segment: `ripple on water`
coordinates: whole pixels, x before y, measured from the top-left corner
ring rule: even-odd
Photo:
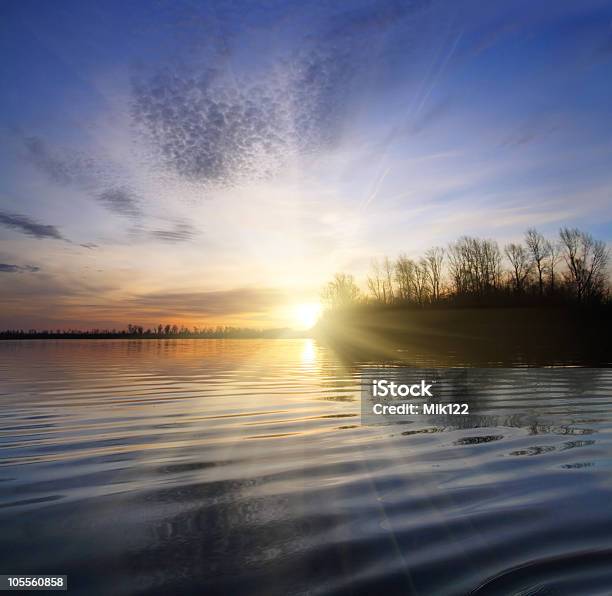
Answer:
[[[141,341],[0,342],[0,558],[3,568],[16,573],[68,573],[73,593],[94,594],[180,593],[443,594],[604,594],[612,584],[611,551],[612,374],[607,368],[588,373],[588,386],[560,373],[547,388],[515,387],[509,378],[501,378],[475,398],[478,413],[465,418],[427,416],[404,425],[360,426],[359,370],[374,363],[347,362],[311,340]]]

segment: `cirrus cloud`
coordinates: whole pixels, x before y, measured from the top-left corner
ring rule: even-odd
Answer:
[[[24,215],[14,213],[0,212],[0,225],[37,238],[49,238],[65,240],[59,230],[53,225],[40,223]]]

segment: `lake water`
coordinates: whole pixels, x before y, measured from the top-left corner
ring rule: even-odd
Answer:
[[[69,594],[445,594],[612,594],[612,369],[591,370],[577,383],[561,369],[557,381],[547,391],[520,390],[502,378],[483,395],[478,414],[463,419],[422,417],[405,424],[366,426],[360,424],[360,371],[374,362],[347,361],[310,339],[287,340],[47,341],[0,342],[0,573],[53,573],[69,575]]]

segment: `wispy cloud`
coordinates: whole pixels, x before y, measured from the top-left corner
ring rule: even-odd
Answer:
[[[77,152],[48,144],[44,139],[38,136],[32,136],[22,139],[26,152],[26,159],[35,166],[51,180],[60,185],[68,186],[73,185],[80,188],[89,189],[93,187],[109,185],[110,181],[118,176],[117,168],[107,159],[89,153]]]
[[[92,154],[76,154],[71,151],[50,145],[38,136],[23,138],[27,159],[53,182],[61,186],[76,188],[85,192],[110,211],[119,215],[130,218],[136,218],[142,216],[142,210],[136,195],[128,186],[124,185],[126,175],[110,159]]]
[[[27,156],[30,161],[54,181],[60,184],[69,184],[73,181],[75,174],[74,170],[68,162],[51,153],[45,142],[40,137],[28,137],[23,140]]]
[[[11,264],[0,263],[0,273],[15,273],[32,272],[36,272],[41,271],[39,267],[28,265],[22,266]]]
[[[66,240],[54,225],[44,224],[38,222],[24,215],[4,212],[0,212],[0,224],[8,228],[17,230],[27,235],[39,238],[49,238]]]
[[[383,0],[372,4],[342,11],[331,19],[332,25],[327,33],[334,39],[339,37],[369,34],[386,31],[389,27],[396,26],[407,16],[413,16],[431,3],[427,1],[411,2],[400,2],[396,0]]]
[[[129,189],[119,187],[109,189],[104,191],[98,195],[98,201],[112,212],[131,218],[138,218],[141,214],[141,209],[135,196]]]
[[[279,290],[271,288],[236,288],[231,290],[200,292],[159,292],[136,297],[126,302],[131,306],[138,306],[139,312],[145,312],[161,316],[192,317],[223,316],[250,313],[265,312],[286,302],[286,294]]]
[[[177,222],[173,228],[167,229],[156,229],[151,231],[150,234],[153,238],[166,242],[172,243],[183,242],[191,239],[195,233],[194,227],[187,223],[183,222]]]

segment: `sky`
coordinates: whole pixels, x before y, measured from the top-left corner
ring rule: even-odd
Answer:
[[[254,327],[293,326],[297,306],[318,301],[321,288],[337,270],[352,273],[362,283],[373,259],[405,253],[415,257],[434,244],[444,246],[462,234],[496,238],[500,243],[518,240],[531,225],[553,238],[561,225],[577,226],[610,243],[612,238],[612,3],[595,1],[463,2],[394,1],[296,2],[289,0],[114,2],[4,0],[0,12],[0,328],[119,327],[134,324],[236,325]]]

